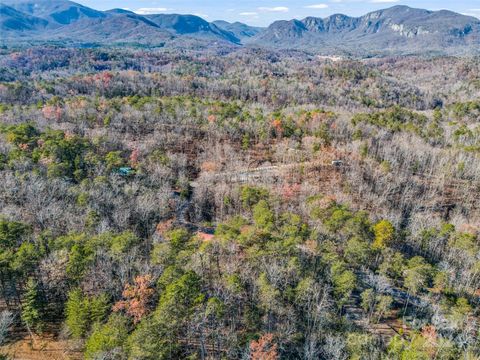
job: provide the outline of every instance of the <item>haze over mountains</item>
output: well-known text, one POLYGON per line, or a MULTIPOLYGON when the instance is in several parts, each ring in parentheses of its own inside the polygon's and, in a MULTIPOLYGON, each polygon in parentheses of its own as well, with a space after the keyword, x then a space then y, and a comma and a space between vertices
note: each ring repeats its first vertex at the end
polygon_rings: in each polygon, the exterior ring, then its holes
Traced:
POLYGON ((209 22, 197 16, 172 14, 139 15, 130 11, 119 9, 100 11, 66 0, 1 0, 0 5, 0 27, 2 44, 17 45, 24 43, 60 41, 78 45, 95 43, 104 44, 132 43, 153 46, 201 46, 217 45, 234 47, 245 46, 264 47, 280 49, 297 49, 326 54, 372 55, 383 54, 480 54, 480 19, 448 11, 431 11, 401 6, 375 11, 358 18, 337 14, 324 18, 308 17, 302 20, 276 21, 266 28, 251 27, 245 24, 220 21, 209 22))

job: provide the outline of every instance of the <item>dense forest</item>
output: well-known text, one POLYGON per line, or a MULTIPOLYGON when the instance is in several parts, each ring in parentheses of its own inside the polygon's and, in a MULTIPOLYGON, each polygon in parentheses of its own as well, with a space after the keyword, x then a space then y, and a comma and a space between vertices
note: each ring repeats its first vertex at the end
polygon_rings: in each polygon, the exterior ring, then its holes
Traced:
POLYGON ((0 359, 41 359, 42 350, 61 345, 61 359, 333 359, 370 360, 480 359, 480 58, 425 58, 410 57, 355 60, 321 57, 294 51, 271 51, 245 48, 233 50, 151 50, 119 48, 79 49, 39 47, 20 50, 2 49, 0 53, 0 359))

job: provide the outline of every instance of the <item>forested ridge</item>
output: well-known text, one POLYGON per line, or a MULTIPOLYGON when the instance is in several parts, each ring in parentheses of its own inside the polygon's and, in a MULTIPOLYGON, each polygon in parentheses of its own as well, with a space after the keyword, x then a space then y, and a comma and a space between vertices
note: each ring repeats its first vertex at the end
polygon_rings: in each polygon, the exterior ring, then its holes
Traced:
MULTIPOLYGON (((103 11, 95 8, 101 4, 91 4, 93 8, 68 0, 3 0, 0 4, 0 28, 2 32, 0 43, 1 47, 27 48, 42 46, 100 47, 105 46, 177 50, 222 49, 226 51, 234 51, 241 48, 282 49, 294 49, 322 55, 366 57, 411 55, 426 56, 478 56, 480 48, 480 20, 475 15, 436 9, 420 9, 398 4, 387 8, 375 10, 358 17, 337 13, 321 18, 314 12, 308 13, 308 17, 295 19, 290 17, 274 21, 265 27, 252 26, 236 21, 232 23, 220 19, 210 22, 200 14, 171 14, 163 12, 158 8, 139 9, 135 11, 117 8, 103 11)), ((229 17, 220 13, 224 20, 229 17)), ((379 5, 387 5, 383 0, 379 5)), ((169 12, 175 9, 164 9, 169 12)))
POLYGON ((0 359, 40 359, 47 351, 74 359, 479 359, 480 245, 480 59, 399 57, 354 60, 319 57, 295 51, 271 51, 254 49, 204 50, 79 49, 38 47, 24 50, 0 50, 0 359))

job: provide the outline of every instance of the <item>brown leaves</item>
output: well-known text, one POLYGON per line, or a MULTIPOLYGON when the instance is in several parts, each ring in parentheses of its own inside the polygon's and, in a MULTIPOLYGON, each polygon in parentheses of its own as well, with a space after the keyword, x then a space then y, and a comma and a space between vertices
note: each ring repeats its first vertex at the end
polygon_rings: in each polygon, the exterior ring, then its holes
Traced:
POLYGON ((169 219, 169 220, 164 221, 157 224, 156 227, 156 233, 163 236, 166 232, 172 229, 173 225, 173 219, 169 219))
POLYGON ((114 305, 112 310, 115 312, 124 311, 133 318, 134 323, 138 323, 149 311, 152 298, 154 294, 154 290, 150 286, 152 279, 151 275, 145 275, 141 276, 137 276, 134 281, 134 285, 127 284, 122 294, 124 299, 118 302, 114 305))
POLYGON ((214 172, 218 170, 218 165, 214 162, 210 161, 206 161, 202 163, 200 167, 203 172, 214 172))
POLYGON ((275 360, 279 359, 278 348, 277 344, 273 340, 273 334, 268 333, 263 335, 260 339, 256 341, 252 341, 250 344, 250 360, 275 360))
POLYGON ((138 165, 140 152, 138 148, 134 148, 131 153, 129 158, 130 162, 130 166, 134 168, 138 165))
POLYGON ((296 197, 300 194, 301 188, 301 184, 298 183, 292 184, 285 183, 281 190, 281 194, 284 200, 288 200, 296 197))
POLYGON ((63 110, 60 106, 56 105, 45 105, 42 109, 43 116, 47 119, 50 120, 54 120, 58 121, 62 118, 63 110))
POLYGON ((427 325, 422 328, 422 335, 427 341, 431 343, 436 344, 438 336, 436 329, 434 325, 427 325))

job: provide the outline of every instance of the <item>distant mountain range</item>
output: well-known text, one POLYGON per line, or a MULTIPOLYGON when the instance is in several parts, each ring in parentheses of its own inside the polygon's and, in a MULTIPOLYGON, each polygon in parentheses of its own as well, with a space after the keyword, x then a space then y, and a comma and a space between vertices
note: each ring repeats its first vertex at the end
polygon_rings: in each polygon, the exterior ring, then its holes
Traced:
POLYGON ((337 14, 324 18, 308 17, 302 20, 276 21, 266 28, 253 27, 238 22, 232 23, 221 21, 209 22, 197 16, 172 14, 139 15, 130 11, 119 9, 100 11, 66 0, 0 0, 0 40, 3 44, 12 45, 40 42, 66 42, 79 45, 96 43, 109 45, 129 43, 153 46, 176 46, 201 44, 205 46, 216 44, 234 47, 245 46, 303 50, 323 54, 353 55, 447 54, 456 55, 480 53, 480 19, 448 11, 431 11, 403 6, 397 6, 369 13, 361 17, 353 17, 337 14))
POLYGON ((251 40, 258 44, 282 48, 287 44, 294 44, 295 48, 307 49, 311 47, 322 47, 339 52, 355 52, 357 48, 365 52, 376 53, 376 52, 397 54, 402 53, 423 53, 427 52, 450 53, 474 53, 480 51, 480 20, 475 18, 444 10, 440 11, 431 11, 420 9, 415 9, 405 6, 395 6, 390 8, 373 12, 357 18, 336 14, 323 19, 312 17, 308 17, 302 20, 278 21, 273 23, 264 31, 251 40))

